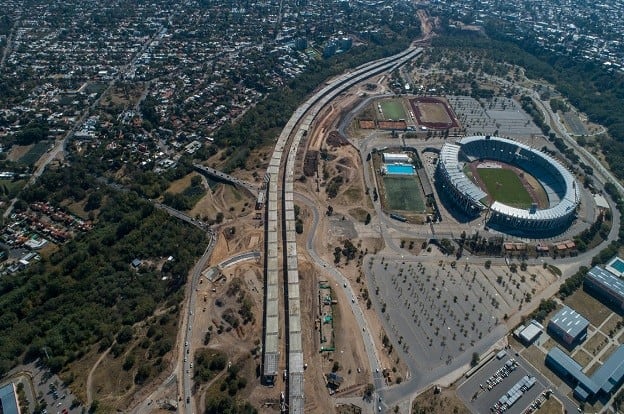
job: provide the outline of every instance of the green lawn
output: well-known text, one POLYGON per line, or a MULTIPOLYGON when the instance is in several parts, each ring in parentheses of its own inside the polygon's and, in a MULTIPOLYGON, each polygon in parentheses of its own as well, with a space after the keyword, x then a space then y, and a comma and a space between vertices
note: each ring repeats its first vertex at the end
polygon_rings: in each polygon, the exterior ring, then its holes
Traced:
POLYGON ((400 211, 425 212, 425 205, 420 184, 416 176, 410 177, 400 177, 384 176, 383 179, 386 196, 386 204, 390 210, 400 211))
POLYGON ((17 161, 23 164, 30 165, 34 165, 45 152, 49 149, 53 142, 48 140, 44 140, 37 143, 26 153, 17 161))
POLYGON ((392 119, 393 120, 406 119, 407 116, 403 108, 402 102, 399 100, 392 99, 394 100, 387 100, 380 102, 381 107, 383 112, 384 120, 392 119))
POLYGON ((477 171, 486 188, 487 193, 495 200, 510 206, 521 208, 527 208, 531 206, 532 202, 531 197, 514 171, 498 168, 479 168, 477 171))

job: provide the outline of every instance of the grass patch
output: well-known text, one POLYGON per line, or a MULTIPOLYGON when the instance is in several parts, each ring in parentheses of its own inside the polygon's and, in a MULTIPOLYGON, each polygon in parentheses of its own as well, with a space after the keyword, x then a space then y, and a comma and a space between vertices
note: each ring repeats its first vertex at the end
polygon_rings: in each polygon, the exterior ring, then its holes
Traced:
POLYGON ((51 142, 46 140, 35 143, 24 155, 19 158, 17 162, 22 164, 29 165, 34 165, 49 148, 50 148, 51 142))
POLYGON ((363 197, 363 195, 361 189, 357 186, 352 186, 345 190, 343 194, 343 195, 348 202, 351 203, 360 203, 363 197))
POLYGON ((23 187, 27 180, 19 180, 15 181, 11 180, 0 180, 0 189, 2 190, 3 194, 7 195, 11 198, 15 197, 23 187))
POLYGON ((575 293, 565 299, 565 304, 574 309, 589 321, 594 326, 600 326, 611 313, 611 311, 599 301, 587 293, 582 289, 578 289, 575 293))
POLYGON ((573 359, 577 362, 583 367, 587 366, 590 362, 591 362, 592 358, 588 353, 581 349, 577 352, 574 355, 573 359))
POLYGON ((462 414, 467 414, 471 412, 457 396, 454 390, 444 390, 438 394, 434 394, 433 387, 420 394, 414 401, 412 407, 412 414, 445 414, 449 413, 462 414))
POLYGON ((589 340, 587 340, 583 346, 584 349, 591 353, 596 354, 601 351, 608 342, 606 342, 606 336, 599 331, 596 331, 589 340))
POLYGON ((536 413, 539 414, 563 414, 563 406, 561 402, 557 399, 551 396, 538 410, 536 413))
POLYGON ((356 220, 361 222, 365 222, 367 214, 369 214, 368 211, 362 208, 361 209, 360 207, 349 210, 349 214, 356 220))
POLYGON ((489 195, 493 199, 507 205, 519 208, 527 208, 531 206, 532 202, 531 197, 514 171, 500 168, 479 168, 477 171, 480 178, 484 184, 489 195))
POLYGON ((407 116, 405 112, 401 100, 384 100, 379 103, 382 109, 383 113, 383 118, 387 120, 389 119, 396 120, 402 119, 406 119, 407 116))
POLYGON ((386 200, 386 204, 390 210, 418 212, 425 212, 425 207, 424 198, 423 198, 420 184, 416 176, 412 177, 398 177, 384 176, 383 179, 386 200))
POLYGON ((559 387, 562 383, 561 379, 549 368, 545 366, 545 355, 540 349, 535 346, 531 346, 522 351, 522 356, 543 374, 547 378, 552 382, 554 386, 559 387))

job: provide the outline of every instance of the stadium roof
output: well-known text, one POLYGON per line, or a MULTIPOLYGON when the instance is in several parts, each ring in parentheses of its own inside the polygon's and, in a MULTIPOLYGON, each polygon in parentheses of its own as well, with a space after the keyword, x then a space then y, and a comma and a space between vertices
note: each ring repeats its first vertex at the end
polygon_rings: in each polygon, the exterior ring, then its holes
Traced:
MULTIPOLYGON (((464 145, 479 141, 501 142, 507 144, 512 144, 519 148, 529 152, 535 156, 540 157, 554 167, 565 183, 565 193, 558 204, 550 208, 539 210, 531 210, 512 207, 496 201, 490 206, 491 210, 510 217, 537 221, 554 219, 565 216, 571 211, 575 209, 579 202, 579 196, 576 182, 572 174, 562 165, 557 161, 548 155, 540 151, 522 143, 511 140, 493 136, 487 138, 484 136, 471 136, 463 138, 459 142, 460 145, 464 145)), ((472 183, 467 177, 465 178, 468 182, 472 183)), ((456 164, 459 164, 456 158, 456 164)))
POLYGON ((463 171, 463 165, 458 158, 459 156, 460 146, 446 143, 441 149, 439 158, 440 162, 444 165, 450 181, 453 186, 466 195, 476 204, 482 204, 480 201, 488 195, 469 179, 463 171))
POLYGON ((589 324, 588 320, 583 317, 579 313, 567 306, 564 306, 560 311, 556 313, 548 324, 552 324, 562 331, 575 338, 584 330, 586 329, 589 324))
POLYGON ((604 269, 598 266, 594 266, 587 274, 585 277, 591 279, 594 283, 598 284, 607 289, 613 294, 617 296, 622 299, 624 299, 624 282, 616 276, 604 269))

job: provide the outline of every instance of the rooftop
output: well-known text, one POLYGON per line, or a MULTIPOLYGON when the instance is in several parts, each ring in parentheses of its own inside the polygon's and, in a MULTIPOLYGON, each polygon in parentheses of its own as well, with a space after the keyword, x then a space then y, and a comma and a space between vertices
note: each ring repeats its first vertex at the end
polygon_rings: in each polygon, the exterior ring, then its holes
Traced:
POLYGON ((600 391, 610 394, 617 391, 616 387, 619 386, 624 378, 624 345, 620 345, 618 348, 590 378, 582 372, 582 367, 568 355, 559 348, 555 347, 548 352, 547 357, 553 361, 578 381, 578 385, 575 390, 575 394, 586 398, 596 394, 600 391))
POLYGON ((586 329, 589 324, 588 320, 586 319, 577 312, 565 305, 560 311, 555 314, 548 324, 555 326, 562 331, 575 338, 586 329))
POLYGON ((613 294, 618 296, 619 298, 624 299, 624 282, 612 273, 598 266, 595 266, 587 272, 586 278, 591 280, 595 283, 599 284, 604 287, 610 290, 613 294))

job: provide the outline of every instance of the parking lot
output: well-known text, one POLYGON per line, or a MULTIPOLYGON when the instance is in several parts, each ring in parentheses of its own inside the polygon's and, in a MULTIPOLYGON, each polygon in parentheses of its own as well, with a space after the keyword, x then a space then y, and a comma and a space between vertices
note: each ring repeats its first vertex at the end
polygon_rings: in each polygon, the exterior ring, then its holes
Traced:
POLYGON ((470 408, 474 412, 481 413, 504 412, 514 414, 520 414, 544 391, 549 388, 537 377, 535 383, 531 388, 523 392, 522 396, 508 409, 496 408, 497 401, 525 376, 533 377, 533 370, 527 367, 521 362, 517 362, 513 370, 505 369, 506 362, 510 361, 510 356, 500 359, 494 358, 463 383, 458 389, 458 394, 470 408))

